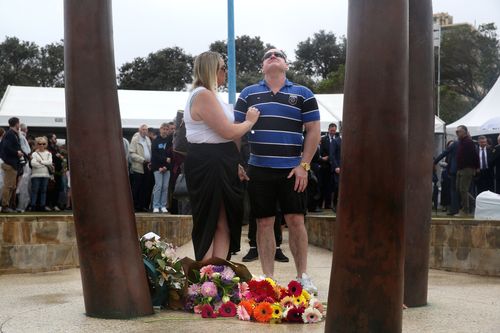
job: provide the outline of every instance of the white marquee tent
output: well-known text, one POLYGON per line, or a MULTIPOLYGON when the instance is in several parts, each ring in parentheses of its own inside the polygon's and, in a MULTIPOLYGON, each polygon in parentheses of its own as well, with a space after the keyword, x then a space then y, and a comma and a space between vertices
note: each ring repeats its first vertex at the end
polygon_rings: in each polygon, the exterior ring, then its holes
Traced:
MULTIPOLYGON (((66 127, 65 99, 64 88, 55 88, 12 86, 8 87, 0 103, 0 126, 6 126, 9 118, 15 116, 19 118, 30 127, 66 127)), ((143 124, 158 128, 162 122, 174 120, 177 110, 184 109, 189 92, 118 90, 120 112, 123 129, 134 129, 143 124)), ((316 94, 319 106, 321 121, 321 130, 326 132, 330 123, 338 124, 342 121, 343 103, 343 94, 316 94)), ((436 117, 435 127, 436 133, 444 133, 444 123, 436 117)), ((223 99, 227 101, 227 93, 220 93, 223 99)))
POLYGON ((448 134, 454 134, 457 126, 462 125, 467 126, 471 135, 474 136, 500 133, 500 76, 495 84, 489 92, 477 106, 464 116, 453 123, 447 125, 447 130, 448 134))
MULTIPOLYGON (((6 126, 9 118, 15 116, 19 118, 30 127, 66 127, 65 98, 64 88, 55 88, 12 86, 8 87, 0 103, 0 126, 6 126)), ((184 109, 189 92, 158 91, 118 90, 121 120, 123 128, 138 128, 142 123, 158 128, 162 122, 174 120, 177 110, 184 109)), ((333 112, 320 104, 321 129, 326 132, 329 123, 333 122, 338 124, 341 119, 342 105, 333 112)), ((219 93, 223 99, 227 101, 227 93, 219 93)))

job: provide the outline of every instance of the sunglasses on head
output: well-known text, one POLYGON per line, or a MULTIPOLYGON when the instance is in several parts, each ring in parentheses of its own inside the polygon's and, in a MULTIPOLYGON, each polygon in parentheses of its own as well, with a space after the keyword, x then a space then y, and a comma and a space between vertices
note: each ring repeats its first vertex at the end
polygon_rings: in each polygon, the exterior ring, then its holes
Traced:
POLYGON ((275 57, 285 59, 285 55, 281 52, 277 51, 270 51, 272 52, 268 52, 263 56, 263 60, 269 59, 270 57, 274 55, 275 57))

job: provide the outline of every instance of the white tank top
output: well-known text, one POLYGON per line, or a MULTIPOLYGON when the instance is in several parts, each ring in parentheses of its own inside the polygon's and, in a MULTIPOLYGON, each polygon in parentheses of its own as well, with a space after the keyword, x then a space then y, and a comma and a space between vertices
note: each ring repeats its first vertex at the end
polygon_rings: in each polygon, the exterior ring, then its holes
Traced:
MULTIPOLYGON (((186 128, 186 137, 188 142, 193 143, 223 143, 233 141, 222 138, 203 121, 197 121, 192 119, 190 112, 193 97, 202 90, 207 88, 202 87, 198 87, 192 91, 188 99, 184 112, 184 120, 186 128)), ((232 106, 222 101, 222 99, 216 94, 217 99, 230 123, 234 123, 234 112, 232 106)))

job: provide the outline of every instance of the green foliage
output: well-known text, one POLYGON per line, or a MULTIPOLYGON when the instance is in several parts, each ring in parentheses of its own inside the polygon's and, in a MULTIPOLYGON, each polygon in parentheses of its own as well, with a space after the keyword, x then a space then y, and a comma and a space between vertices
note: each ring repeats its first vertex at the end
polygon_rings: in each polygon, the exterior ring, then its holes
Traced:
POLYGON ((186 88, 186 84, 192 81, 191 74, 192 74, 193 58, 191 55, 187 54, 179 47, 173 47, 160 50, 154 53, 150 53, 147 58, 136 57, 131 63, 126 63, 120 67, 118 76, 119 88, 124 89, 151 90, 156 90, 179 91, 186 88))
POLYGON ((452 89, 446 86, 442 86, 440 90, 440 118, 448 124, 453 122, 462 117, 468 112, 475 106, 469 99, 459 94, 452 89))
POLYGON ((0 45, 0 96, 2 96, 7 86, 10 85, 56 87, 64 85, 64 65, 63 46, 62 42, 48 45, 41 48, 35 43, 25 41, 21 41, 15 37, 7 37, 0 45))
POLYGON ((341 64, 337 71, 332 72, 328 74, 327 78, 317 83, 316 93, 327 94, 342 94, 344 90, 345 70, 345 65, 341 64))
POLYGON ((470 100, 470 103, 475 104, 481 101, 491 88, 500 74, 500 48, 495 25, 491 23, 478 26, 480 27, 476 30, 471 25, 462 25, 445 29, 442 34, 441 55, 441 84, 448 87, 457 94, 461 95, 470 100))
POLYGON ((330 73, 338 70, 340 65, 345 64, 346 56, 346 41, 345 37, 341 37, 339 41, 337 37, 334 33, 321 30, 319 32, 314 34, 313 38, 310 37, 306 40, 298 44, 296 52, 296 60, 293 65, 293 68, 304 75, 318 77, 325 79, 330 73))
MULTIPOLYGON (((236 90, 240 91, 247 86, 255 83, 262 79, 261 67, 262 63, 262 58, 266 49, 273 47, 269 44, 264 45, 263 41, 260 40, 260 37, 251 37, 247 35, 237 36, 235 40, 236 64, 236 76, 237 85, 236 90)), ((220 53, 223 57, 227 59, 227 42, 219 40, 211 44, 209 48, 212 51, 220 53)))

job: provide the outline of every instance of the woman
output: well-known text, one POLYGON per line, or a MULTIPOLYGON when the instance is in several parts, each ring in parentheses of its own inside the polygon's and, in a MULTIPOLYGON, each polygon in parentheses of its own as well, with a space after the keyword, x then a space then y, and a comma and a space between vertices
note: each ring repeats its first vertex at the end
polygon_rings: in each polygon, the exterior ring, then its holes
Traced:
POLYGON ((193 72, 194 76, 193 89, 188 99, 184 113, 184 120, 186 127, 186 135, 189 145, 185 165, 186 181, 192 208, 193 222, 192 238, 194 247, 196 260, 202 260, 214 257, 226 258, 229 253, 230 242, 239 242, 243 212, 243 193, 240 182, 247 178, 242 167, 238 164, 240 159, 238 149, 234 141, 239 139, 253 127, 259 116, 259 111, 253 107, 249 109, 246 115, 246 120, 242 123, 234 124, 234 114, 231 106, 224 103, 216 93, 217 87, 225 83, 226 67, 220 54, 213 52, 204 52, 195 59, 193 72))
POLYGON ((31 210, 39 210, 52 211, 46 204, 47 189, 50 176, 49 168, 53 169, 52 154, 47 150, 46 150, 48 142, 47 137, 38 137, 35 139, 36 143, 36 148, 31 157, 31 165, 32 169, 31 180, 31 210), (39 206, 37 204, 39 198, 39 206))

